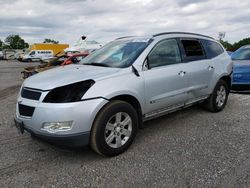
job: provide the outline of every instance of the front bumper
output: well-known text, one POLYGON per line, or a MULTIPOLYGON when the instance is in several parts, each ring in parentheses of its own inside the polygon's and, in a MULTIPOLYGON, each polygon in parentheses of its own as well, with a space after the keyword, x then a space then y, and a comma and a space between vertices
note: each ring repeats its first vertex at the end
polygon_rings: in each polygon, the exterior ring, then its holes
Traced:
POLYGON ((57 145, 71 147, 73 148, 78 147, 83 147, 88 145, 89 143, 90 136, 90 132, 79 133, 63 135, 55 135, 43 133, 40 133, 38 134, 26 127, 24 123, 19 121, 15 118, 14 117, 15 124, 18 129, 22 134, 24 130, 25 131, 29 132, 32 135, 40 139, 57 145))
POLYGON ((71 103, 44 103, 40 101, 25 99, 19 96, 18 101, 16 108, 16 114, 15 121, 23 126, 23 129, 40 138, 55 143, 75 147, 80 146, 87 145, 89 141, 89 137, 92 125, 96 115, 99 111, 108 101, 102 98, 96 98, 96 99, 77 102, 71 103), (42 129, 43 123, 48 122, 63 122, 66 121, 72 121, 72 128, 69 130, 52 133, 42 129), (20 103, 23 105, 34 108, 33 114, 29 117, 20 115, 19 108, 20 103))

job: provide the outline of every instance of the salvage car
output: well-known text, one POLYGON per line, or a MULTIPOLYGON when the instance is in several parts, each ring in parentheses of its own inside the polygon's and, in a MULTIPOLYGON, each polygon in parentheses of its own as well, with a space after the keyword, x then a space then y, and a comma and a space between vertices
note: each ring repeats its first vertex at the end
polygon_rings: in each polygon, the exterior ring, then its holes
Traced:
POLYGON ((24 81, 21 87, 16 106, 15 124, 22 134, 25 130, 38 137, 54 143, 77 147, 89 145, 96 152, 105 156, 115 156, 125 151, 132 143, 139 127, 142 127, 144 121, 199 103, 212 112, 219 112, 223 110, 227 102, 231 84, 232 63, 231 59, 221 44, 211 37, 197 34, 178 32, 168 32, 145 37, 127 37, 119 38, 109 43, 82 60, 80 64, 61 67, 38 74, 24 81))
POLYGON ((231 56, 234 65, 233 68, 233 73, 232 78, 233 76, 232 83, 232 89, 238 91, 246 90, 250 90, 250 45, 245 45, 247 46, 244 46, 235 51, 231 56))
POLYGON ((72 64, 76 64, 78 63, 89 54, 87 53, 79 53, 77 54, 73 54, 63 55, 56 58, 47 63, 43 63, 37 66, 33 66, 27 67, 21 72, 23 80, 31 76, 40 72, 54 68, 58 66, 68 65, 74 63, 72 64))

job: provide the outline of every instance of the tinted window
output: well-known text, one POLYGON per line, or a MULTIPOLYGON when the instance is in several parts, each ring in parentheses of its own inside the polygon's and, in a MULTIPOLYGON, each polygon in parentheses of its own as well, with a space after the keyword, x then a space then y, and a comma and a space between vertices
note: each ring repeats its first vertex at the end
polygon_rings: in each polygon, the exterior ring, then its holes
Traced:
POLYGON ((237 50, 231 55, 231 56, 233 60, 250 60, 250 48, 241 48, 237 50))
POLYGON ((156 46, 151 52, 148 57, 148 61, 149 65, 150 68, 167 65, 179 63, 181 62, 181 58, 177 41, 174 39, 168 39, 170 40, 165 40, 157 44, 156 46))
POLYGON ((204 59, 204 55, 202 47, 199 41, 197 40, 181 40, 181 42, 183 46, 186 56, 187 60, 195 60, 204 59))
POLYGON ((203 45, 206 52, 206 55, 208 59, 213 58, 223 53, 224 51, 222 47, 217 43, 212 41, 207 40, 203 40, 203 45))

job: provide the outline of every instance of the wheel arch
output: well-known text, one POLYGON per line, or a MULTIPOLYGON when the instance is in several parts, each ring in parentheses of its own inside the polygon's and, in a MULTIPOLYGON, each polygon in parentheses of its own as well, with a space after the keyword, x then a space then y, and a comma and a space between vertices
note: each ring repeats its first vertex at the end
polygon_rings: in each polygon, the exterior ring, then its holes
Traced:
POLYGON ((230 90, 231 88, 231 76, 229 75, 224 75, 226 76, 222 76, 220 79, 220 80, 224 80, 227 84, 230 90))
POLYGON ((123 94, 125 95, 120 95, 110 98, 109 101, 116 100, 118 100, 126 102, 133 106, 136 111, 138 115, 139 122, 138 122, 140 129, 142 126, 142 121, 143 123, 142 114, 142 109, 141 105, 139 101, 136 97, 132 96, 133 95, 123 94))

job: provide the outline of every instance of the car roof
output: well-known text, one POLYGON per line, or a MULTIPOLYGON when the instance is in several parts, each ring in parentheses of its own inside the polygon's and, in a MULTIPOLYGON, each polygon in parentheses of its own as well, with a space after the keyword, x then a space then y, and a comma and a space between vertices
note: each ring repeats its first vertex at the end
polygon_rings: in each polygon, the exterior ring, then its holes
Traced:
POLYGON ((250 48, 250 45, 245 45, 240 48, 242 49, 246 49, 250 48))
POLYGON ((141 38, 139 39, 145 38, 143 39, 149 38, 147 39, 154 38, 159 38, 159 37, 161 38, 165 36, 174 37, 182 37, 199 38, 211 40, 215 40, 215 39, 209 36, 201 34, 196 33, 184 32, 162 32, 164 33, 160 33, 154 34, 150 36, 126 36, 117 38, 116 40, 132 39, 136 39, 141 38))
POLYGON ((196 33, 184 32, 164 32, 162 33, 158 33, 153 35, 153 37, 155 37, 165 35, 188 35, 198 37, 203 37, 207 38, 212 39, 214 40, 215 39, 211 37, 206 35, 196 33))

